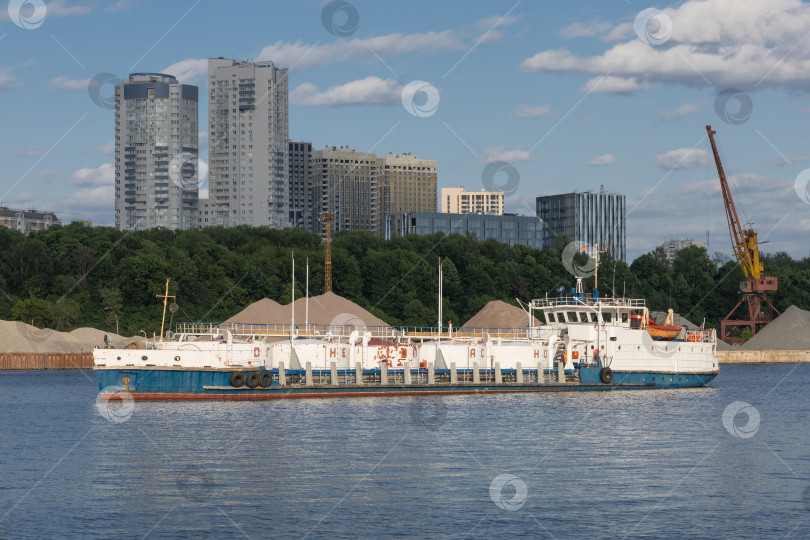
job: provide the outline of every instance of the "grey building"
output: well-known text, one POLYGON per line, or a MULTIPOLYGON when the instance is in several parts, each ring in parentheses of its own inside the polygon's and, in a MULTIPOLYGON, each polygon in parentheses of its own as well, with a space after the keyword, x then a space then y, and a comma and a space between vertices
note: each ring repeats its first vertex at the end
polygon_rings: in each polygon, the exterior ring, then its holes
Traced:
POLYGON ((626 261, 626 199, 624 195, 609 193, 602 188, 599 193, 587 192, 579 192, 537 197, 536 202, 537 215, 544 224, 543 237, 546 246, 554 247, 557 236, 566 235, 570 241, 591 244, 598 244, 599 249, 608 249, 616 260, 626 261))
POLYGON ((465 213, 467 214, 432 213, 418 213, 386 214, 385 219, 385 240, 410 234, 428 235, 441 232, 447 235, 455 233, 465 235, 470 234, 480 240, 493 239, 511 245, 523 245, 537 249, 543 249, 543 225, 536 217, 508 214, 500 215, 465 213))
POLYGON ((174 76, 160 73, 134 73, 115 88, 115 226, 122 230, 138 230, 160 227, 171 229, 188 229, 196 226, 198 191, 197 165, 198 153, 198 87, 179 83, 174 76))
POLYGON ((271 61, 249 63, 220 58, 208 61, 209 105, 209 212, 214 224, 228 226, 243 224, 281 228, 289 226, 288 141, 288 69, 277 69, 271 61))
POLYGON ((46 229, 52 225, 57 225, 61 224, 54 213, 50 212, 40 212, 34 209, 24 210, 18 210, 12 209, 4 205, 0 205, 0 226, 16 229, 26 235, 31 232, 46 229))
MULTIPOLYGON (((316 215, 327 211, 335 214, 333 231, 348 230, 359 230, 379 234, 379 164, 376 154, 359 152, 353 149, 333 146, 313 151, 313 185, 315 190, 316 215)), ((323 226, 318 222, 317 232, 323 233, 323 226)))
POLYGON ((312 231, 316 231, 317 219, 315 204, 315 193, 312 182, 312 146, 311 142, 288 141, 288 155, 289 199, 288 203, 290 224, 295 227, 303 228, 312 231))
POLYGON ((661 245, 669 261, 670 260, 674 260, 677 253, 680 250, 690 246, 697 246, 705 248, 707 247, 702 241, 694 239, 672 239, 661 245))

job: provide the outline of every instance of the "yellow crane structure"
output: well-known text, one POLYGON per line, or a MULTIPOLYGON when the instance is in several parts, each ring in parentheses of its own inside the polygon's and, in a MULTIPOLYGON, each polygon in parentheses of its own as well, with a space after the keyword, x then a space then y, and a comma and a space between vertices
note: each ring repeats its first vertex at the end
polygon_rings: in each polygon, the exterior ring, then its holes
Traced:
POLYGON ((710 125, 706 127, 718 173, 734 255, 744 274, 746 279, 740 283, 740 298, 736 305, 721 322, 721 339, 727 342, 742 342, 742 338, 730 336, 731 327, 750 327, 752 336, 773 320, 772 312, 779 313, 771 302, 769 293, 777 291, 779 282, 775 276, 766 275, 759 254, 757 233, 751 228, 745 229, 740 222, 723 167, 714 137, 715 133, 710 125), (748 316, 745 320, 732 318, 737 310, 745 302, 748 307, 748 316), (763 309, 766 305, 769 309, 763 309))
POLYGON ((320 221, 324 224, 325 236, 325 284, 324 293, 332 292, 332 274, 331 251, 331 230, 332 224, 335 220, 335 214, 332 212, 322 212, 319 217, 320 221))

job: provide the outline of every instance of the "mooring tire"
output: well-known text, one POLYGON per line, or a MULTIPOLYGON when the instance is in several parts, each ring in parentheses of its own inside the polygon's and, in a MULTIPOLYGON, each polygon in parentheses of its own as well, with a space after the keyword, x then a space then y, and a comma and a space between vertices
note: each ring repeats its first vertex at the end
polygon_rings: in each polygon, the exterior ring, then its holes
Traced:
POLYGON ((259 375, 259 385, 264 388, 271 386, 273 378, 271 373, 267 370, 263 370, 259 375))
POLYGON ((260 380, 258 372, 251 372, 246 375, 245 381, 246 385, 250 388, 256 388, 259 384, 260 380))
POLYGON ((245 382, 245 377, 243 373, 239 372, 235 372, 230 375, 229 381, 232 386, 238 388, 242 386, 245 382))
POLYGON ((610 384, 613 379, 613 373, 610 367, 605 367, 600 370, 600 380, 605 384, 610 384))

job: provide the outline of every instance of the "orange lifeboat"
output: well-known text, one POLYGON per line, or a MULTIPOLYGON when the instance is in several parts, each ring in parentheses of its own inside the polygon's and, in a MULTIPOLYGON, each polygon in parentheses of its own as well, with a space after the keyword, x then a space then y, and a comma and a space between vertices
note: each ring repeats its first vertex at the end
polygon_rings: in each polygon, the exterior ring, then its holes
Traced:
POLYGON ((657 325, 648 325, 646 328, 651 337, 654 339, 671 340, 677 337, 683 327, 678 326, 657 325))

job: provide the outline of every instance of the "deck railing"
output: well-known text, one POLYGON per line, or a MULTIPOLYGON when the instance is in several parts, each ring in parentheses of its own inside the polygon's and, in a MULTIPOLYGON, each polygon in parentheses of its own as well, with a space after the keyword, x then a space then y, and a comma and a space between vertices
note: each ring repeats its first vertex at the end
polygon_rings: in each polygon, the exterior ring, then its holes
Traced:
MULTIPOLYGON (((295 324, 293 333, 299 338, 307 337, 322 338, 328 335, 347 339, 355 330, 361 335, 368 331, 374 339, 421 338, 430 339, 466 338, 481 338, 488 334, 491 338, 514 339, 523 339, 529 335, 529 329, 525 327, 472 327, 450 328, 403 326, 394 327, 384 326, 295 324)), ((261 338, 267 336, 286 337, 290 335, 291 324, 257 324, 201 322, 183 322, 175 324, 174 334, 203 335, 224 335, 227 329, 234 337, 244 337, 261 338)))
POLYGON ((582 306, 595 307, 598 303, 603 307, 620 307, 645 308, 645 299, 618 298, 614 297, 601 297, 594 299, 590 294, 582 297, 568 296, 539 299, 532 300, 530 304, 532 308, 537 309, 544 307, 569 306, 582 306))

